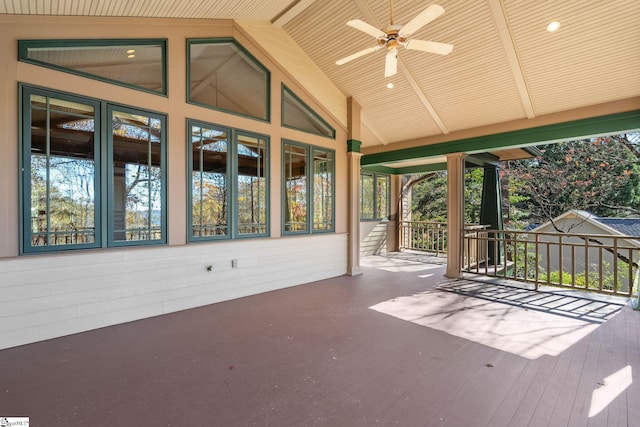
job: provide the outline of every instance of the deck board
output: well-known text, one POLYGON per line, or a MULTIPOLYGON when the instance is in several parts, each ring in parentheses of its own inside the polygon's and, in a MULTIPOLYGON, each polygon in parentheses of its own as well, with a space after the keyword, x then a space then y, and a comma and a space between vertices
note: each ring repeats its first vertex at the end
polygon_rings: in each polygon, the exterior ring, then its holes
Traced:
MULTIPOLYGON (((489 289, 491 301, 468 294, 448 292, 443 285, 457 284, 444 277, 444 265, 423 265, 418 257, 403 259, 397 256, 364 263, 362 276, 346 276, 0 351, 0 416, 28 416, 32 425, 65 426, 213 425, 226 426, 472 426, 632 426, 640 417, 640 313, 627 306, 601 319, 585 319, 597 326, 558 354, 532 358, 486 342, 488 323, 497 327, 501 322, 532 318, 531 310, 542 310, 540 315, 566 321, 572 310, 588 304, 569 297, 560 308, 561 299, 543 295, 537 297, 497 286, 489 289), (611 400, 598 415, 588 417, 595 383, 628 366, 634 381, 611 400), (399 308, 412 303, 411 316, 430 304, 442 303, 439 312, 425 311, 426 319, 407 320, 372 308, 384 306, 399 308), (461 323, 473 318, 478 331, 461 338, 455 328, 473 332, 474 326, 461 323), (434 318, 442 323, 431 328, 434 318)), ((456 282, 471 289, 475 285, 456 282)), ((503 333, 518 333, 512 328, 503 333)))

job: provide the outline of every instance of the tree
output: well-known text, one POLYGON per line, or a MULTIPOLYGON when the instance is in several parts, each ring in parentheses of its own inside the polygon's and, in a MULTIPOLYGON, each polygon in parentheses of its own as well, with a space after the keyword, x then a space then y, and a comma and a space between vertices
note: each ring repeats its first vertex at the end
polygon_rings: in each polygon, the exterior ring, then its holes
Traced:
MULTIPOLYGON (((438 171, 422 177, 413 177, 410 182, 414 182, 412 194, 412 220, 417 221, 427 221, 447 222, 447 175, 446 171, 438 171)), ((465 171, 465 222, 470 224, 479 222, 483 180, 483 168, 475 168, 465 171)))
POLYGON ((640 214, 640 167, 637 162, 640 151, 640 139, 634 134, 628 134, 559 143, 546 146, 541 150, 544 154, 534 159, 511 161, 504 170, 509 179, 518 184, 509 190, 521 198, 516 207, 529 213, 529 221, 535 223, 546 222, 571 209, 588 210, 599 216, 624 216, 640 214))

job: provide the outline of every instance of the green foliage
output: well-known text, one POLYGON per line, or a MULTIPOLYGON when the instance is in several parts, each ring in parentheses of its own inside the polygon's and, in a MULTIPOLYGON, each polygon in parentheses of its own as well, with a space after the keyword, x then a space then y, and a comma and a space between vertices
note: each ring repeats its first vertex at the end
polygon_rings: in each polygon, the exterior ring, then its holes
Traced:
POLYGON ((619 136, 610 138, 596 138, 586 141, 570 141, 542 147, 543 155, 534 159, 511 161, 505 169, 505 174, 509 179, 510 206, 519 209, 518 220, 528 217, 531 223, 542 223, 572 209, 588 210, 601 217, 616 216, 623 216, 640 211, 640 168, 636 152, 622 142, 629 140, 619 136))
MULTIPOLYGON (((435 172, 431 178, 423 181, 413 186, 412 193, 412 221, 427 221, 446 222, 447 218, 447 175, 446 171, 435 172)), ((465 174, 465 219, 466 223, 479 223, 483 177, 483 169, 481 168, 467 170, 465 174)))

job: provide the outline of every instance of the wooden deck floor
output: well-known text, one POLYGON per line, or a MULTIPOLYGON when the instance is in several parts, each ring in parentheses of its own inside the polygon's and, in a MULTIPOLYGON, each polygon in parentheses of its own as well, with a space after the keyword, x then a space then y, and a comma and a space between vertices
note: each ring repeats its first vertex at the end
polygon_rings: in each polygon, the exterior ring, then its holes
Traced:
POLYGON ((442 263, 426 265, 412 259, 372 257, 363 260, 364 276, 342 277, 154 318, 0 351, 0 416, 28 416, 32 426, 455 426, 640 426, 640 313, 615 301, 589 306, 590 302, 529 295, 504 287, 481 295, 473 282, 447 280, 442 263))

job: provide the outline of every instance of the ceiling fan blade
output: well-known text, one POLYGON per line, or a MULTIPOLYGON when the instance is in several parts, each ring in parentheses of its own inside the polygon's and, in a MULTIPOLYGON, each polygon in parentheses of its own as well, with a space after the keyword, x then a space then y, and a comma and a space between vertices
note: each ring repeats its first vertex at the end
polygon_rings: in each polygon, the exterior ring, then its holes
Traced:
POLYGON ((416 31, 428 23, 432 21, 444 13, 444 7, 434 4, 428 7, 422 12, 415 17, 400 29, 399 34, 402 37, 408 37, 416 31))
POLYGON ((395 75, 397 72, 397 49, 393 49, 388 51, 385 61, 385 77, 389 77, 395 75))
POLYGON ((407 49, 416 50, 438 54, 443 55, 447 55, 454 49, 452 44, 436 42, 431 41, 415 40, 410 40, 406 42, 405 47, 407 49))
POLYGON ((374 27, 366 22, 357 19, 355 20, 351 20, 347 22, 347 25, 371 35, 377 38, 384 38, 387 36, 386 33, 379 29, 374 27))
POLYGON ((365 49, 348 56, 343 58, 336 61, 336 65, 342 65, 367 54, 378 50, 382 48, 378 44, 377 46, 370 48, 365 49))

